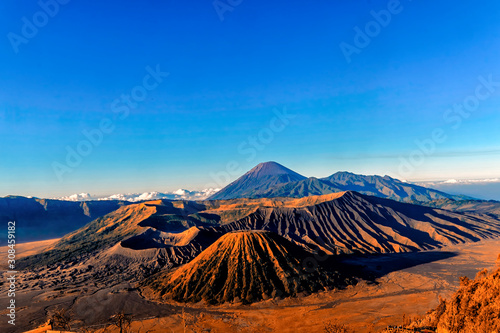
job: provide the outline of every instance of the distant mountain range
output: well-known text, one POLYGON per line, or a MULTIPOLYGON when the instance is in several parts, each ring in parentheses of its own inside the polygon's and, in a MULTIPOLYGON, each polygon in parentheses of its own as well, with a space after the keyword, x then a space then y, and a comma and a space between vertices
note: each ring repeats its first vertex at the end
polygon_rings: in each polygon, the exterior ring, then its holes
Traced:
POLYGON ((132 283, 139 282, 143 295, 149 298, 169 298, 183 302, 203 301, 215 304, 226 302, 252 302, 277 296, 290 296, 345 286, 354 282, 348 267, 329 264, 302 271, 304 260, 319 254, 326 260, 334 259, 336 254, 368 254, 402 252, 436 249, 446 245, 465 243, 500 237, 499 219, 484 214, 460 213, 405 203, 349 191, 339 193, 301 198, 243 199, 208 201, 180 201, 158 200, 125 205, 89 223, 64 237, 44 252, 20 259, 17 265, 20 270, 32 269, 39 278, 26 280, 26 286, 63 289, 75 281, 91 281, 99 285, 111 285, 125 281, 132 283), (71 275, 71 279, 54 278, 61 270, 71 275), (49 282, 39 286, 40 280, 49 282))
MULTIPOLYGON (((0 199, 0 223, 6 226, 8 221, 16 221, 16 242, 25 242, 55 238, 59 238, 68 233, 73 231, 99 217, 107 214, 125 205, 131 204, 130 202, 117 200, 75 202, 47 199, 29 198, 17 196, 8 196, 0 199)), ((6 244, 7 240, 7 228, 3 228, 0 232, 0 245, 6 244)))
POLYGON ((208 200, 219 200, 241 198, 258 198, 291 197, 298 198, 313 195, 321 195, 345 191, 355 191, 364 194, 401 201, 419 201, 423 202, 438 199, 463 199, 468 197, 448 194, 440 191, 408 183, 386 176, 367 176, 346 172, 338 172, 328 177, 319 179, 313 177, 307 178, 275 162, 266 162, 258 165, 238 179, 208 198, 208 200))
MULTIPOLYGON (((155 192, 149 192, 138 194, 119 194, 106 197, 93 196, 87 193, 83 193, 55 199, 43 199, 31 197, 11 196, 0 198, 0 223, 6 223, 10 221, 17 221, 17 242, 27 242, 59 238, 81 227, 95 219, 111 212, 119 208, 133 203, 159 199, 174 200, 204 200, 209 196, 215 193, 218 189, 208 189, 201 191, 191 191, 180 189, 174 192, 165 193, 155 192)), ((5 245, 7 240, 7 229, 0 230, 0 246, 5 245)))
MULTIPOLYGON (((472 200, 464 196, 451 195, 440 191, 400 181, 387 176, 366 176, 345 172, 338 172, 326 178, 307 178, 275 162, 269 162, 260 164, 223 189, 206 189, 202 191, 190 191, 181 189, 173 192, 150 192, 134 194, 120 194, 104 197, 98 197, 85 193, 57 199, 43 199, 14 196, 0 198, 0 223, 15 220, 18 224, 18 242, 24 242, 58 238, 83 226, 93 220, 131 203, 155 200, 179 200, 202 201, 225 200, 245 198, 272 198, 283 197, 298 198, 336 193, 347 191, 356 191, 363 194, 434 207, 466 212, 478 210, 482 213, 500 216, 500 203, 472 200)), ((221 212, 223 219, 240 218, 245 213, 251 212, 248 207, 235 211, 221 212)), ((0 232, 0 246, 6 242, 6 229, 0 232)))
POLYGON ((205 201, 201 202, 160 200, 127 205, 99 218, 63 238, 48 252, 26 259, 27 265, 46 264, 50 265, 63 262, 76 262, 87 258, 98 265, 119 266, 119 270, 129 270, 136 266, 160 268, 164 266, 173 267, 187 263, 223 235, 229 232, 259 230, 273 232, 309 252, 320 250, 328 254, 355 253, 383 253, 428 250, 452 244, 471 242, 500 236, 500 226, 497 219, 486 215, 454 212, 416 205, 350 192, 295 199, 236 199, 225 201, 205 201))

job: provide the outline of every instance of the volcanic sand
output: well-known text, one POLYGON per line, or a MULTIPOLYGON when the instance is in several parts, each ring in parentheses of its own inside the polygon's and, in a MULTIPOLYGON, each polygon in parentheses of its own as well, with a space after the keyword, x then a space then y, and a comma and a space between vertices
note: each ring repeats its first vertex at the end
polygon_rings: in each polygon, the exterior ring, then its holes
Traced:
MULTIPOLYGON (((19 259, 25 257, 42 252, 42 251, 56 243, 59 239, 60 238, 54 239, 40 241, 23 243, 15 244, 16 259, 19 259)), ((9 246, 2 246, 0 249, 0 254, 1 258, 6 258, 8 252, 9 246)))
MULTIPOLYGON (((465 275, 471 278, 482 268, 493 268, 500 249, 500 240, 488 240, 475 243, 449 246, 437 251, 369 256, 350 257, 347 261, 364 265, 378 276, 374 283, 364 281, 345 290, 322 292, 303 297, 261 302, 250 305, 228 304, 207 307, 202 304, 182 304, 178 303, 160 304, 146 300, 127 283, 105 287, 101 286, 92 287, 90 283, 87 290, 81 288, 61 291, 49 290, 25 290, 18 294, 17 332, 29 326, 30 321, 41 322, 46 309, 58 305, 70 305, 76 316, 86 317, 92 324, 103 320, 120 310, 134 314, 134 318, 160 317, 133 321, 133 331, 170 332, 201 331, 209 329, 214 332, 323 332, 325 322, 332 321, 347 324, 360 333, 369 332, 373 326, 376 331, 390 325, 401 324, 403 315, 411 316, 422 315, 438 304, 439 296, 448 297, 459 286, 458 277, 465 275)), ((18 247, 19 254, 47 246, 47 244, 26 244, 23 251, 18 247)), ((14 332, 13 328, 2 320, 0 327, 1 332, 14 332)), ((6 304, 6 296, 3 292, 0 296, 0 304, 6 304)))
POLYGON ((136 329, 153 327, 155 332, 183 332, 184 322, 189 329, 197 330, 210 329, 215 332, 323 332, 325 323, 329 321, 347 324, 359 333, 376 332, 390 325, 400 325, 403 321, 403 315, 412 317, 422 315, 439 304, 439 296, 447 298, 458 288, 460 276, 465 275, 472 279, 478 271, 484 268, 494 269, 496 259, 500 250, 500 240, 489 240, 471 244, 448 246, 440 251, 374 256, 353 257, 347 261, 365 265, 369 269, 382 275, 376 279, 376 283, 362 282, 355 286, 339 291, 320 292, 312 295, 299 298, 290 298, 278 301, 266 301, 247 306, 224 305, 211 308, 219 310, 219 314, 206 314, 200 305, 187 306, 184 315, 176 314, 165 318, 153 319, 134 323, 136 329), (199 313, 186 312, 201 309, 199 313), (406 266, 411 266, 395 271, 391 271, 406 266), (413 263, 421 263, 413 267, 413 263))

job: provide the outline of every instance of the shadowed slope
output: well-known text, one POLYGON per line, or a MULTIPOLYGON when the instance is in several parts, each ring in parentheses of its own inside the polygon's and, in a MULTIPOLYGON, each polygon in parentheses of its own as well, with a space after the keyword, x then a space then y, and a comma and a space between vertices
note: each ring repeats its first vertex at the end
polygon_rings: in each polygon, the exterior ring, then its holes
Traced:
POLYGON ((446 198, 458 198, 463 196, 452 195, 436 190, 416 185, 398 180, 388 176, 381 176, 371 175, 373 176, 360 175, 348 172, 338 172, 330 176, 321 179, 344 191, 355 191, 364 194, 401 201, 415 200, 424 201, 446 198))
POLYGON ((332 200, 305 207, 294 207, 260 208, 245 218, 220 227, 227 231, 240 230, 267 230, 277 233, 298 244, 315 249, 319 248, 328 253, 349 253, 354 252, 371 253, 403 252, 434 249, 449 244, 471 242, 500 236, 500 226, 497 220, 487 216, 459 213, 402 203, 391 200, 367 196, 354 192, 346 192, 341 196, 332 200))
POLYGON ((264 198, 285 197, 300 198, 315 195, 322 195, 344 191, 342 188, 335 185, 313 177, 297 181, 274 185, 266 188, 262 188, 252 193, 252 198, 264 198))
POLYGON ((406 202, 411 201, 420 201, 424 202, 436 199, 453 198, 461 198, 464 196, 456 196, 432 189, 408 183, 386 176, 369 176, 359 175, 347 172, 339 172, 329 177, 318 179, 313 177, 306 179, 292 182, 273 185, 266 188, 261 187, 260 189, 253 192, 248 196, 253 198, 292 197, 298 198, 313 195, 321 195, 345 191, 355 191, 364 194, 406 202))
POLYGON ((155 207, 142 204, 134 205, 123 207, 113 212, 95 220, 83 227, 65 236, 51 248, 44 252, 35 256, 26 258, 20 262, 21 266, 29 266, 42 264, 47 265, 68 260, 81 260, 100 250, 111 247, 118 242, 136 233, 141 229, 138 224, 145 219, 156 213, 155 207))
POLYGON ((37 267, 43 265, 78 265, 83 262, 95 267, 99 276, 112 268, 140 278, 166 267, 172 268, 187 263, 227 232, 242 230, 262 230, 275 232, 309 252, 321 250, 328 254, 351 253, 378 253, 405 252, 434 249, 450 244, 471 242, 500 236, 500 224, 497 218, 485 215, 452 212, 362 195, 354 191, 295 199, 289 198, 194 202, 184 201, 173 202, 162 200, 130 205, 98 219, 63 238, 48 251, 19 260, 19 267, 37 267), (233 222, 222 224, 232 218, 238 218, 233 222), (108 265, 108 269, 96 269, 108 265))
POLYGON ((115 211, 93 221, 81 228, 67 235, 43 253, 24 259, 20 263, 23 267, 68 262, 78 262, 95 255, 101 259, 111 260, 116 264, 120 264, 120 260, 126 262, 126 256, 138 259, 143 255, 149 261, 157 257, 162 264, 174 265, 181 264, 191 259, 222 235, 220 230, 214 230, 208 227, 218 224, 223 221, 233 221, 244 217, 253 212, 260 206, 267 205, 276 207, 284 205, 297 205, 328 200, 327 197, 311 197, 298 200, 291 199, 271 200, 267 199, 257 200, 242 199, 229 201, 203 202, 158 200, 135 204, 120 208, 115 211), (110 257, 120 257, 119 261, 110 257))
MULTIPOLYGON (((111 249, 110 254, 130 254, 130 251, 119 251, 124 248, 135 250, 142 250, 153 249, 148 252, 142 252, 149 258, 157 257, 167 261, 169 256, 184 260, 188 258, 190 259, 200 251, 200 244, 193 241, 199 233, 192 229, 189 235, 180 235, 178 234, 196 226, 211 225, 192 217, 193 213, 197 213, 206 207, 195 202, 183 201, 172 202, 165 200, 158 200, 123 207, 91 222, 85 226, 65 236, 51 248, 44 252, 35 256, 26 258, 19 263, 23 268, 35 265, 47 265, 65 262, 77 262, 98 254, 107 255, 106 249, 111 249), (189 247, 188 250, 181 248, 185 246, 189 247)), ((208 237, 210 244, 214 241, 208 237)))
POLYGON ((20 263, 28 265, 80 260, 110 248, 115 247, 110 253, 131 255, 132 251, 148 251, 148 258, 159 257, 164 264, 173 265, 181 264, 191 259, 226 232, 241 230, 265 230, 275 232, 310 251, 320 249, 330 254, 343 253, 375 253, 404 252, 434 249, 450 244, 470 242, 500 236, 500 224, 497 218, 485 215, 453 212, 363 195, 355 192, 342 192, 319 196, 313 196, 297 199, 284 198, 270 199, 240 199, 199 203, 186 201, 173 202, 167 201, 154 201, 127 206, 94 221, 61 239, 50 251, 25 259, 20 263), (233 218, 233 222, 220 224, 233 218))
POLYGON ((486 214, 495 217, 500 217, 500 201, 490 200, 491 201, 483 200, 464 200, 444 199, 432 200, 434 201, 422 202, 416 201, 413 203, 431 207, 460 212, 466 212, 480 214, 486 214))
MULTIPOLYGON (((58 238, 83 226, 93 220, 131 203, 113 200, 107 201, 97 201, 77 202, 47 199, 29 198, 17 196, 9 196, 0 199, 0 223, 5 226, 8 221, 16 221, 16 242, 25 242, 58 238)), ((7 228, 0 231, 0 246, 7 242, 7 228)))
POLYGON ((456 196, 432 189, 408 183, 386 176, 371 176, 359 175, 348 172, 338 172, 328 177, 319 179, 314 177, 306 178, 285 167, 274 162, 260 163, 253 169, 209 198, 209 200, 225 200, 239 198, 264 198, 287 197, 299 198, 314 195, 321 195, 345 191, 355 191, 363 194, 376 196, 405 202, 410 201, 429 201, 439 199, 464 199, 464 196, 456 196))
POLYGON ((254 197, 254 193, 266 189, 275 185, 303 180, 305 177, 275 162, 260 163, 241 177, 224 188, 209 198, 209 200, 217 200, 254 197))
POLYGON ((195 302, 204 301, 214 304, 235 301, 251 302, 278 296, 294 296, 301 292, 313 292, 327 287, 344 286, 351 279, 341 279, 337 273, 327 272, 321 268, 303 268, 303 260, 310 256, 301 248, 273 233, 267 232, 248 231, 229 233, 223 236, 189 263, 170 273, 163 273, 153 277, 144 283, 149 294, 167 299, 173 299, 178 301, 195 302))

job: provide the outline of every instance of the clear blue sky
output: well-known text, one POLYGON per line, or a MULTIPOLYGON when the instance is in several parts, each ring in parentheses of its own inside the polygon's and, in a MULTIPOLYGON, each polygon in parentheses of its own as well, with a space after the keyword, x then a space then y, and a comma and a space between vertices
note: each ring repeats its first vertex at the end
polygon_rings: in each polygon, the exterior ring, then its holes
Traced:
MULTIPOLYGON (((326 176, 340 170, 369 174, 383 174, 414 180, 500 177, 500 86, 496 86, 471 114, 460 123, 445 118, 446 110, 474 95, 481 76, 500 82, 500 2, 403 0, 387 25, 347 61, 339 45, 343 42, 355 46, 355 26, 363 30, 373 18, 370 12, 386 9, 391 1, 276 1, 244 0, 230 11, 224 12, 222 22, 211 1, 186 2, 169 0, 129 1, 70 1, 60 7, 54 17, 38 13, 42 10, 36 1, 4 0, 0 4, 0 195, 14 194, 47 197, 83 192, 96 194, 173 190, 178 188, 201 189, 215 181, 209 174, 224 171, 228 162, 235 161, 242 173, 262 161, 275 160, 307 176, 326 176), (53 165, 64 165, 68 147, 75 149, 85 138, 83 131, 97 130, 102 119, 109 119, 114 129, 75 167, 58 178, 53 165), (170 74, 123 118, 123 113, 116 113, 122 94, 139 93, 148 67, 170 74), (447 138, 409 172, 401 173, 401 157, 407 159, 418 147, 414 141, 430 139, 435 128, 441 128, 447 138), (280 122, 270 123, 275 116, 274 109, 284 110, 295 115, 283 130, 280 122), (256 154, 250 154, 248 137, 260 134, 267 140, 256 154), (40 26, 35 34, 22 26, 36 19, 40 26), (13 46, 13 34, 24 39, 13 46), (266 139, 271 130, 272 140, 266 139)), ((231 179, 238 177, 238 172, 232 172, 231 179)))

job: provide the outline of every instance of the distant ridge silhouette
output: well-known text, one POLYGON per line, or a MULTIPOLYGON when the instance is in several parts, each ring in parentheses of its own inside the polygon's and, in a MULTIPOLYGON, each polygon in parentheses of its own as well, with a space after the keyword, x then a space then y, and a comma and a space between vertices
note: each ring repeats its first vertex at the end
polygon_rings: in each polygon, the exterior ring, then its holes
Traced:
POLYGON ((359 175, 348 172, 337 172, 328 177, 318 179, 314 177, 307 178, 275 162, 267 162, 258 165, 238 179, 208 198, 208 200, 219 200, 241 198, 264 198, 287 197, 299 198, 314 195, 321 195, 345 191, 355 191, 364 194, 406 202, 416 201, 425 202, 440 199, 473 199, 462 196, 452 195, 440 191, 408 183, 386 176, 371 176, 359 175))

